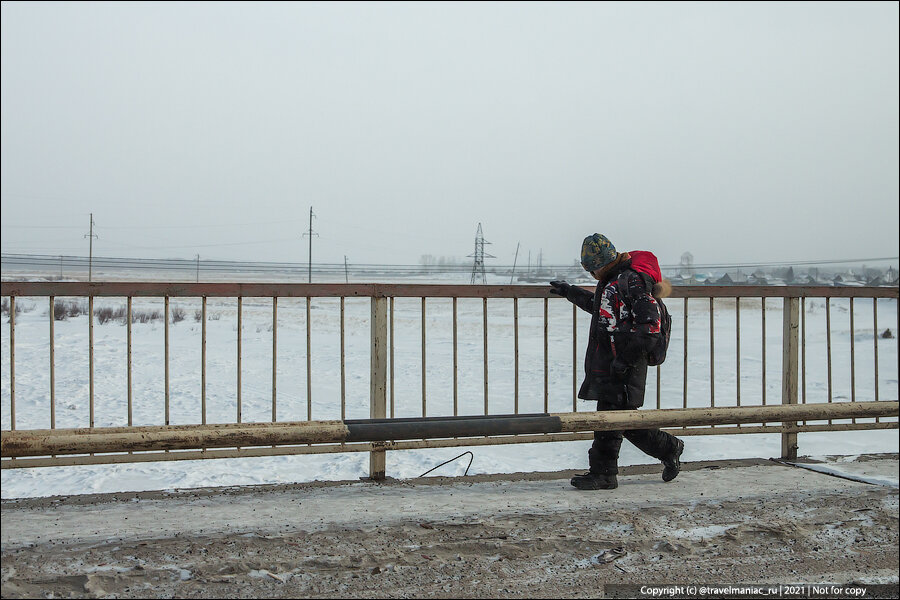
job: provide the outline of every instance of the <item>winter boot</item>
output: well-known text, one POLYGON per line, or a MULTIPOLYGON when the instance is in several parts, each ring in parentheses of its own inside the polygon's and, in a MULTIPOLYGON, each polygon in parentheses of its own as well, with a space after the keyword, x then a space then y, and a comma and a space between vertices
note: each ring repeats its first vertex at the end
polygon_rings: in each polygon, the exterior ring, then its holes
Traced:
POLYGON ((674 479, 678 476, 681 467, 680 458, 684 448, 684 444, 682 440, 676 438, 676 446, 672 455, 662 460, 664 467, 662 478, 664 482, 668 482, 674 479))
POLYGON ((615 473, 607 474, 588 472, 583 474, 574 476, 570 481, 571 485, 579 489, 585 490, 614 489, 617 487, 617 479, 615 473))

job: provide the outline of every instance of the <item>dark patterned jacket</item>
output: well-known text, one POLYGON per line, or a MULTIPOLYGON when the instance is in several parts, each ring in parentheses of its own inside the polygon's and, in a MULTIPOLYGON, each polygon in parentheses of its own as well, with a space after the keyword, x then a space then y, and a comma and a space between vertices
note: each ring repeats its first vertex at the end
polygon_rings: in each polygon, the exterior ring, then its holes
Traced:
POLYGON ((643 405, 647 368, 646 353, 660 335, 660 313, 658 303, 652 294, 653 286, 662 279, 657 259, 651 252, 636 251, 628 253, 632 257, 616 267, 599 282, 594 293, 576 286, 569 287, 567 299, 592 315, 588 343, 585 358, 585 377, 577 397, 587 400, 598 400, 603 408, 637 408, 643 405))

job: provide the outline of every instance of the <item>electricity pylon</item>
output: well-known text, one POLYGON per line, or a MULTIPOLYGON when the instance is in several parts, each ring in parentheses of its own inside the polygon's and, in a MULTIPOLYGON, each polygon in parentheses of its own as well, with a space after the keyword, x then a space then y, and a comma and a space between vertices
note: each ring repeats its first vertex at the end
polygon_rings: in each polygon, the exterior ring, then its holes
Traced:
POLYGON ((484 240, 481 223, 479 222, 475 240, 475 252, 468 257, 474 257, 473 269, 470 284, 476 284, 476 278, 480 275, 481 283, 486 285, 486 277, 484 267, 484 258, 496 258, 492 255, 484 253, 484 245, 491 243, 484 240))

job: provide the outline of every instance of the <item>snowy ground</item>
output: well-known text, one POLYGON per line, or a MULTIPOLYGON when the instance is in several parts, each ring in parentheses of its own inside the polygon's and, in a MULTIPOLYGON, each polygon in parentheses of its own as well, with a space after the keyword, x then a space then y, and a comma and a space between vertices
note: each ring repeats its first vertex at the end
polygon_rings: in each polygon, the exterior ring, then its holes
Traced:
MULTIPOLYGON (((867 597, 896 597, 898 580, 897 455, 833 458, 819 466, 870 479, 893 480, 894 485, 878 485, 760 460, 690 463, 670 484, 660 481, 660 467, 629 467, 619 476, 620 487, 611 491, 577 491, 567 483, 571 473, 526 474, 389 481, 382 484, 354 482, 288 485, 2 501, 2 581, 3 597, 365 597, 602 597, 611 595, 610 584, 785 584, 890 585, 867 589, 867 597)), ((624 597, 649 597, 632 592, 624 597)))
MULTIPOLYGON (((674 326, 668 361, 661 368, 661 407, 709 406, 744 405, 781 402, 781 299, 765 301, 765 322, 760 299, 740 301, 740 346, 738 342, 735 300, 715 300, 711 346, 709 300, 693 299, 688 304, 687 396, 684 383, 684 300, 669 300, 674 326)), ((340 315, 338 299, 313 299, 308 324, 305 299, 280 299, 277 306, 276 416, 279 421, 317 419, 368 418, 370 300, 347 298, 345 314, 345 407, 341 407, 340 315), (310 334, 311 368, 307 374, 307 330, 310 334)), ((368 475, 368 454, 350 453, 341 455, 304 456, 7 470, 2 471, 2 498, 325 480, 351 480, 368 475)), ((548 366, 545 408, 543 300, 518 301, 518 399, 515 392, 515 345, 512 299, 488 301, 488 406, 492 414, 591 411, 591 404, 572 400, 580 375, 589 314, 577 311, 577 348, 572 351, 573 308, 560 298, 549 301, 548 366)), ((871 299, 854 301, 854 336, 850 338, 850 300, 831 300, 831 381, 826 346, 827 332, 824 299, 806 300, 805 347, 806 368, 800 395, 810 402, 839 401, 897 400, 897 340, 878 337, 886 328, 897 334, 896 301, 879 300, 875 316, 871 299)), ((451 299, 429 299, 425 307, 426 345, 422 351, 422 302, 417 298, 395 300, 393 417, 423 416, 432 416, 453 415, 452 310, 451 299)), ((49 428, 49 323, 46 299, 19 299, 24 309, 16 321, 16 429, 49 428)), ((241 386, 243 422, 272 420, 272 299, 248 298, 243 300, 241 386)), ((235 299, 209 299, 207 329, 207 422, 235 422, 237 408, 237 308, 235 299)), ((81 316, 55 322, 56 428, 88 426, 89 382, 87 317, 81 316)), ((185 319, 170 326, 170 423, 183 424, 201 422, 199 299, 172 299, 172 308, 184 309, 185 319)), ((127 425, 126 328, 118 323, 94 323, 95 425, 99 427, 127 425)), ((164 424, 164 326, 160 320, 133 325, 133 424, 164 424)), ((512 473, 586 467, 589 441, 471 448, 475 456, 469 473, 512 473)), ((460 298, 458 318, 458 413, 475 415, 484 413, 482 300, 460 298)), ((775 456, 781 454, 778 435, 688 436, 684 461, 775 456)), ((800 455, 898 452, 897 430, 799 434, 800 455)), ((400 478, 416 477, 467 448, 388 452, 387 475, 400 478)), ((10 429, 9 336, 2 335, 0 417, 3 429, 10 429)), ((626 443, 620 460, 623 465, 653 462, 626 443)), ((135 299, 134 311, 163 311, 162 299, 135 299)), ((464 459, 439 468, 433 475, 462 475, 468 461, 464 459)), ((650 371, 645 408, 656 407, 656 374, 650 371)), ((124 299, 96 299, 95 308, 124 306, 124 299)))

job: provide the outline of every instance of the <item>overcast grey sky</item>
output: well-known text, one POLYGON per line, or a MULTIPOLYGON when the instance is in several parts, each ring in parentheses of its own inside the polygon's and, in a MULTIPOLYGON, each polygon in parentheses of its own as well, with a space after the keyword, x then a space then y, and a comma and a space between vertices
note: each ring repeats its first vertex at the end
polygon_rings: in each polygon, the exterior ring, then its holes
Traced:
POLYGON ((669 265, 690 250, 698 263, 790 261, 898 256, 898 3, 894 2, 356 3, 58 3, 2 2, 2 252, 87 255, 89 212, 96 222, 94 255, 307 261, 308 210, 315 207, 313 261, 414 264, 422 254, 463 257, 472 252, 479 221, 497 263, 511 264, 517 247, 556 265, 577 259, 582 238, 596 231, 608 235, 620 250, 650 249, 669 265))

